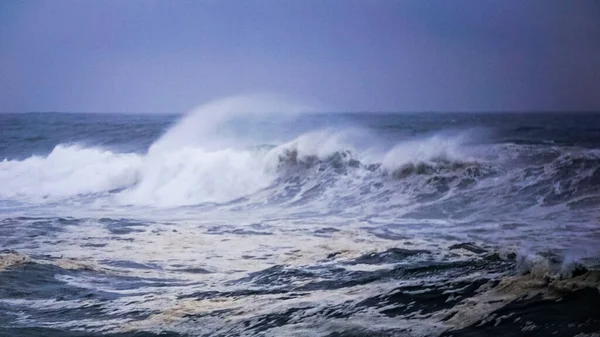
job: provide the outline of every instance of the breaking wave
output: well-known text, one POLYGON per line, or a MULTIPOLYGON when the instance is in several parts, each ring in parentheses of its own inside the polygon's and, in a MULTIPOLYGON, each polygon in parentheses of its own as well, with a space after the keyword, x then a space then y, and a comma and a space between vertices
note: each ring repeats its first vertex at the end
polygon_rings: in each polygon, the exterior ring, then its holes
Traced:
POLYGON ((143 155, 131 153, 115 153, 108 150, 97 148, 87 148, 76 145, 61 144, 57 146, 46 156, 33 156, 23 160, 5 160, 0 163, 0 183, 3 187, 0 191, 0 198, 33 198, 36 202, 38 199, 71 197, 80 195, 99 194, 107 193, 134 185, 139 180, 139 173, 143 163, 143 155))
POLYGON ((596 150, 527 145, 478 143, 472 132, 442 133, 419 139, 404 140, 392 146, 380 146, 376 136, 366 145, 364 138, 357 142, 351 129, 321 130, 304 133, 289 141, 278 144, 243 143, 233 137, 225 137, 221 131, 224 124, 240 118, 280 115, 294 115, 304 108, 281 100, 238 97, 209 103, 189 113, 151 145, 145 153, 121 153, 114 150, 70 144, 59 144, 47 156, 33 156, 23 160, 5 160, 0 163, 0 198, 35 202, 78 197, 105 197, 117 205, 141 205, 171 207, 209 203, 224 203, 240 199, 257 203, 285 202, 304 203, 317 199, 329 205, 337 204, 341 208, 362 203, 393 203, 398 200, 430 201, 461 192, 471 192, 470 198, 495 200, 510 204, 518 200, 525 206, 566 204, 573 208, 591 207, 600 201, 597 191, 600 184, 600 155, 596 150))
MULTIPOLYGON (((0 164, 0 211, 6 211, 0 227, 0 284, 0 310, 11 327, 0 327, 0 335, 80 331, 84 334, 182 334, 279 336, 305 331, 307 335, 351 335, 472 336, 487 330, 492 335, 528 334, 533 328, 541 335, 574 335, 598 330, 599 268, 600 151, 571 143, 512 142, 487 132, 470 130, 470 122, 452 131, 441 121, 433 129, 424 118, 414 127, 409 117, 387 116, 354 122, 349 115, 336 116, 335 127, 326 128, 328 115, 293 117, 304 109, 285 101, 241 97, 212 102, 188 114, 161 135, 170 121, 167 117, 151 123, 142 141, 135 139, 140 120, 104 125, 111 117, 88 116, 97 133, 109 133, 103 141, 86 135, 85 144, 69 133, 44 144, 44 148, 3 141, 16 148, 0 164), (273 119, 290 117, 291 126, 279 121, 258 127, 247 120, 273 119)), ((46 115, 36 117, 45 121, 24 136, 46 129, 46 115)), ((69 115, 64 128, 74 128, 78 119, 69 115)), ((14 122, 18 129, 28 120, 14 122)), ((500 129, 494 120, 486 125, 500 129)), ((146 121, 147 116, 127 117, 146 121)))
POLYGON ((573 151, 550 155, 542 153, 532 162, 525 162, 519 152, 531 152, 531 148, 463 145, 461 137, 447 138, 436 136, 418 141, 410 141, 398 144, 378 158, 371 153, 357 151, 355 147, 345 142, 341 133, 320 131, 302 135, 290 142, 275 146, 207 148, 192 144, 157 153, 151 148, 148 153, 120 153, 99 148, 60 144, 46 156, 35 156, 22 160, 5 160, 0 163, 0 184, 4 187, 0 192, 1 198, 36 201, 83 196, 109 196, 120 204, 147 205, 169 207, 213 202, 222 203, 268 190, 289 196, 294 187, 299 193, 319 186, 321 194, 340 183, 351 193, 365 194, 365 190, 387 186, 404 192, 403 197, 416 197, 434 192, 440 196, 454 189, 463 190, 492 185, 505 193, 504 197, 528 195, 547 206, 566 202, 573 207, 585 207, 599 198, 596 192, 600 184, 600 156, 592 151, 573 151), (491 157, 494 152, 513 157, 511 161, 500 161, 491 157))

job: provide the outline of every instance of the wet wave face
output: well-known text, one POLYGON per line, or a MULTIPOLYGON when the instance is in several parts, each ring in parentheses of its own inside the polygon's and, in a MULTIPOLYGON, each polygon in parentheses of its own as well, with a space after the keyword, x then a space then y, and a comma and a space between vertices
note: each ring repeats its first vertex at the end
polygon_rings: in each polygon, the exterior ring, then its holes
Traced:
POLYGON ((168 115, 8 114, 0 116, 0 330, 0 336, 432 336, 530 335, 595 336, 600 330, 600 156, 598 131, 600 116, 591 114, 448 114, 306 114, 306 107, 272 98, 238 97, 212 102, 184 116, 168 115))

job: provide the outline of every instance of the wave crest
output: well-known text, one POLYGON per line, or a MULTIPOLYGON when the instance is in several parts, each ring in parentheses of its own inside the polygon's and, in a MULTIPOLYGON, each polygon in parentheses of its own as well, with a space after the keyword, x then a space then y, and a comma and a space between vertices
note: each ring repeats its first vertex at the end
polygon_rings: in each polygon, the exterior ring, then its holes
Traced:
POLYGON ((75 145, 58 145, 46 156, 33 156, 23 160, 5 160, 0 163, 0 183, 3 187, 0 191, 0 196, 4 198, 37 198, 60 197, 105 193, 126 188, 136 184, 139 178, 139 171, 143 163, 143 157, 137 154, 127 153, 114 153, 107 150, 96 148, 86 148, 75 145))

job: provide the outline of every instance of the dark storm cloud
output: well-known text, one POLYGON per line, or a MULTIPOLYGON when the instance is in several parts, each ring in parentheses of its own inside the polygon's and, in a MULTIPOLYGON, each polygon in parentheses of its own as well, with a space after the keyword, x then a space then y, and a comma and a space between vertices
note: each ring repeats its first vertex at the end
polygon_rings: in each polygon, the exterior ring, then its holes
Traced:
POLYGON ((509 1, 504 0, 410 1, 222 1, 17 1, 0 1, 0 111, 58 110, 79 111, 183 111, 213 97, 248 92, 275 92, 303 99, 315 99, 337 110, 385 110, 394 111, 451 110, 600 110, 600 7, 597 1, 509 1))

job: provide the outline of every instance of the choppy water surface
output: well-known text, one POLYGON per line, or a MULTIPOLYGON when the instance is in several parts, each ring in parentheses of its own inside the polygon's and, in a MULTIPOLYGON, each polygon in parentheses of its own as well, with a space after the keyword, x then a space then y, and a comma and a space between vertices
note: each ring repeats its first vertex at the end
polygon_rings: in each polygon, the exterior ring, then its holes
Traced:
POLYGON ((174 336, 441 336, 528 335, 589 336, 600 331, 600 128, 600 114, 481 113, 361 114, 238 115, 239 105, 226 101, 208 105, 188 115, 40 114, 0 114, 0 257, 0 336, 133 336, 155 334, 174 336))

